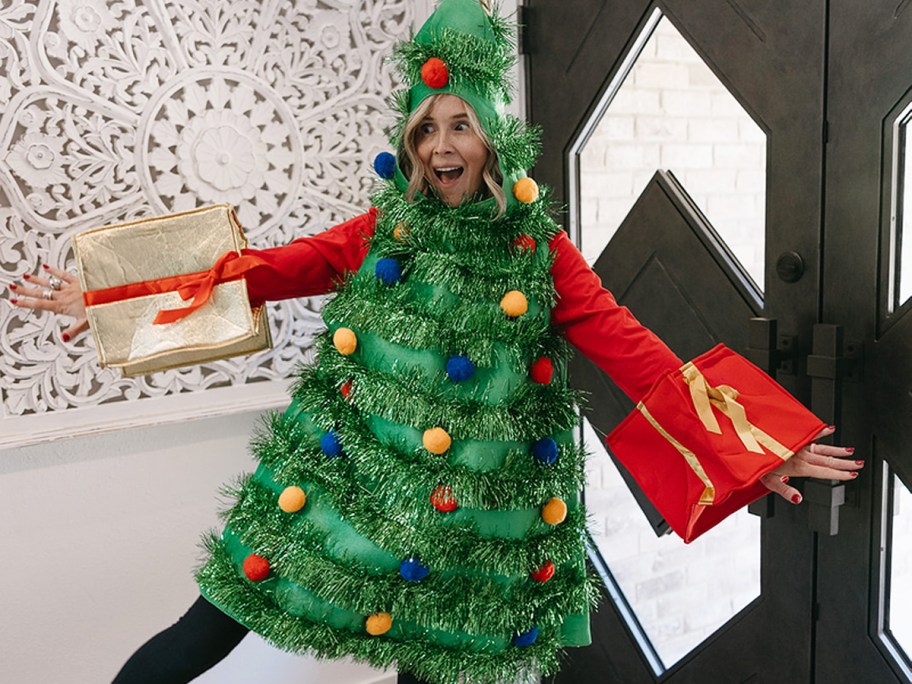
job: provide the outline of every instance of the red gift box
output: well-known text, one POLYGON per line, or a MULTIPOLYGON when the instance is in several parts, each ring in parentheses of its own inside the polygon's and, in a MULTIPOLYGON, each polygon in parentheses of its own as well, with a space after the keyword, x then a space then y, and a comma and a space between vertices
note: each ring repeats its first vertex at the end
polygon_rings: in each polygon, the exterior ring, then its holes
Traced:
POLYGON ((769 493, 759 478, 778 467, 809 442, 826 426, 769 376, 742 357, 720 344, 682 367, 659 378, 633 412, 607 437, 606 441, 674 531, 688 543, 737 510, 769 493))

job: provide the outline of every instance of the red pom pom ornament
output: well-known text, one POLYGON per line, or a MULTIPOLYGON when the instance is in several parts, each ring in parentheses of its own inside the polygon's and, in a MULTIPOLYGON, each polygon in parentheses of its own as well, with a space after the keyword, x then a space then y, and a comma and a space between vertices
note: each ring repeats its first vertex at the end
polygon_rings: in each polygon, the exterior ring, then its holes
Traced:
POLYGON ((352 390, 352 380, 348 380, 340 387, 340 392, 343 397, 347 399, 349 398, 352 390))
POLYGON ((451 487, 447 485, 440 485, 435 489, 431 495, 430 500, 433 506, 440 512, 447 513, 454 511, 458 508, 458 504, 456 500, 453 496, 451 487))
POLYGON ((447 85, 449 78, 448 69, 445 63, 437 57, 431 57, 421 66, 421 77, 424 83, 431 88, 440 89, 447 85))
POLYGON ((267 559, 256 554, 251 554, 244 560, 243 568, 244 573, 249 580, 256 582, 264 580, 268 577, 270 570, 269 563, 267 559))
POLYGON ((512 243, 516 251, 521 252, 526 251, 535 252, 537 245, 535 240, 529 234, 522 234, 513 239, 512 243))
POLYGON ((544 583, 550 580, 553 576, 555 572, 555 567, 552 561, 548 560, 531 574, 531 577, 535 582, 544 583))
POLYGON ((530 376, 533 382, 540 384, 550 384, 553 376, 553 363, 548 357, 540 357, 530 366, 530 376))

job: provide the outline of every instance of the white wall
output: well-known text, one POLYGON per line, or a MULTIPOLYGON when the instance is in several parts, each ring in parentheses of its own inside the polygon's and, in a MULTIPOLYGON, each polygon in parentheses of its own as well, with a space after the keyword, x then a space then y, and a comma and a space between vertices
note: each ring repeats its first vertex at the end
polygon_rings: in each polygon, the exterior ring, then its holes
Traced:
MULTIPOLYGON (((0 566, 3 618, 0 622, 0 681, 14 683, 109 682, 126 657, 148 637, 177 619, 199 594, 192 576, 199 554, 197 543, 203 530, 218 526, 215 493, 221 484, 253 466, 245 447, 258 418, 250 413, 154 428, 136 429, 0 452, 0 532, 4 561, 0 566)), ((215 684, 249 681, 252 673, 275 684, 326 681, 355 684, 384 680, 383 673, 348 663, 324 663, 278 652, 255 637, 249 637, 222 664, 197 681, 215 684)))

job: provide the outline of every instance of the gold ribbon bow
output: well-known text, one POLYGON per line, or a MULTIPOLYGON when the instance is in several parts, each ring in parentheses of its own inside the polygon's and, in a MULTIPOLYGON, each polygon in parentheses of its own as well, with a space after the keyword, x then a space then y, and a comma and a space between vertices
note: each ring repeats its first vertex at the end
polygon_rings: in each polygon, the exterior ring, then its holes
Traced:
POLYGON ((747 418, 745 409, 737 400, 739 392, 726 384, 713 387, 708 385, 703 375, 693 363, 687 363, 681 368, 684 381, 688 384, 692 401, 697 414, 707 431, 717 434, 723 434, 712 408, 714 406, 729 418, 739 438, 747 450, 756 453, 764 452, 753 433, 751 424, 747 418))

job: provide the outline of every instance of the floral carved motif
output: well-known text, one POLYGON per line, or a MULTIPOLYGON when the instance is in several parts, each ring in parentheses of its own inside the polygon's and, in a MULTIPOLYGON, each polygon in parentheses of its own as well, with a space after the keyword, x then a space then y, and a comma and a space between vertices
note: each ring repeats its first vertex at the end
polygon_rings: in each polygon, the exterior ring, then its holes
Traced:
MULTIPOLYGON (((45 3, 5 0, 0 9, 0 257, 7 282, 17 281, 46 263, 73 270, 70 236, 87 228, 223 202, 233 204, 253 246, 268 247, 319 231, 365 210, 374 181, 369 162, 387 145, 385 130, 390 123, 385 98, 395 85, 384 56, 411 25, 413 8, 408 0, 279 0, 220 2, 216 0, 55 0, 45 3)), ((98 367, 88 335, 63 345, 55 318, 6 306, 0 307, 0 408, 5 418, 200 391, 210 388, 286 379, 310 353, 309 342, 320 325, 316 303, 305 300, 270 305, 275 348, 246 359, 233 359, 128 380, 98 367)))

